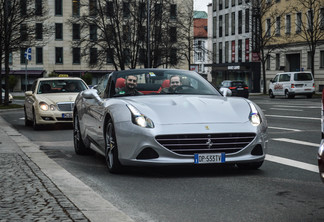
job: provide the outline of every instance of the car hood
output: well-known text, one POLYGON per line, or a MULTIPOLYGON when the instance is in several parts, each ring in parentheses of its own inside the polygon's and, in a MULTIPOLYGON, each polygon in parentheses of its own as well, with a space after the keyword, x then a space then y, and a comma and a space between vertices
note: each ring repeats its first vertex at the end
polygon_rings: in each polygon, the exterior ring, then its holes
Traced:
POLYGON ((240 123, 249 121, 250 107, 246 99, 240 98, 233 98, 217 96, 177 95, 160 95, 158 96, 144 96, 128 97, 126 101, 135 107, 143 114, 152 119, 154 123, 165 124, 184 124, 189 123, 193 124, 198 123, 240 123))
POLYGON ((78 94, 79 93, 53 93, 51 94, 38 94, 36 97, 39 102, 44 101, 48 103, 52 104, 60 102, 74 102, 78 94))

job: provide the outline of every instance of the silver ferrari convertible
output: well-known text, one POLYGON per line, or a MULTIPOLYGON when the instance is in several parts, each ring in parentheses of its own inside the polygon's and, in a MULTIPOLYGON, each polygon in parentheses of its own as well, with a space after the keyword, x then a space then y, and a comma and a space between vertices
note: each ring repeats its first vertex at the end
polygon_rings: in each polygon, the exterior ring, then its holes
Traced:
POLYGON ((268 139, 267 132, 267 122, 263 113, 259 107, 248 99, 236 97, 227 97, 218 92, 211 84, 197 73, 191 71, 172 69, 137 69, 133 70, 116 71, 104 76, 95 88, 85 90, 78 95, 75 102, 73 120, 74 149, 77 154, 88 154, 94 151, 104 156, 110 173, 118 173, 126 166, 196 165, 205 164, 236 164, 239 168, 250 169, 257 169, 262 165, 266 155, 268 139))

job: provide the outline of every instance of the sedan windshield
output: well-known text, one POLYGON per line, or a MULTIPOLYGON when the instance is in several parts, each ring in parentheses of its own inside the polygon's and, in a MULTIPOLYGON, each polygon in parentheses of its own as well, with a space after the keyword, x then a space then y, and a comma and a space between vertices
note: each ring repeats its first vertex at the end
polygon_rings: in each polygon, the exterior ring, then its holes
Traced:
POLYGON ((220 95, 218 91, 205 79, 195 72, 179 70, 156 69, 152 70, 146 69, 141 70, 135 70, 123 71, 119 72, 116 76, 115 83, 115 96, 143 95, 148 95, 178 94, 188 94, 211 95, 220 95))
POLYGON ((87 88, 84 83, 80 80, 66 79, 61 79, 59 80, 45 80, 40 82, 38 88, 37 92, 38 94, 49 93, 65 93, 80 92, 86 89, 88 89, 87 88))

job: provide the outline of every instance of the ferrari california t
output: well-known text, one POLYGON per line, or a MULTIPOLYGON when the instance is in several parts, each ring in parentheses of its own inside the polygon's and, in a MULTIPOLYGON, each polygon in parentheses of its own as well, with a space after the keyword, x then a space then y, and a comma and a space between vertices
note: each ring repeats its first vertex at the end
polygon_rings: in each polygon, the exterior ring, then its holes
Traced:
POLYGON ((236 164, 239 168, 250 169, 257 169, 262 165, 266 155, 268 139, 267 132, 267 122, 263 113, 257 105, 248 99, 237 97, 226 97, 226 93, 221 94, 206 80, 197 73, 191 71, 171 69, 138 69, 134 70, 115 71, 104 76, 94 89, 88 89, 80 93, 76 98, 73 113, 73 134, 75 153, 80 154, 87 154, 95 151, 105 157, 108 170, 112 173, 118 173, 126 166, 142 166, 218 164, 236 164))

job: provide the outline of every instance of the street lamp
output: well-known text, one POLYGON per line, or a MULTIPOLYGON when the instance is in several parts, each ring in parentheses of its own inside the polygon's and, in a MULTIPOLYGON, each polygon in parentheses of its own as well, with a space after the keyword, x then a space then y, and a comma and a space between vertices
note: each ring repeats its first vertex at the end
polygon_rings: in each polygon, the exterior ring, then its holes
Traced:
POLYGON ((150 55, 151 51, 150 53, 150 0, 147 0, 147 68, 150 68, 151 67, 150 60, 151 60, 150 55))

